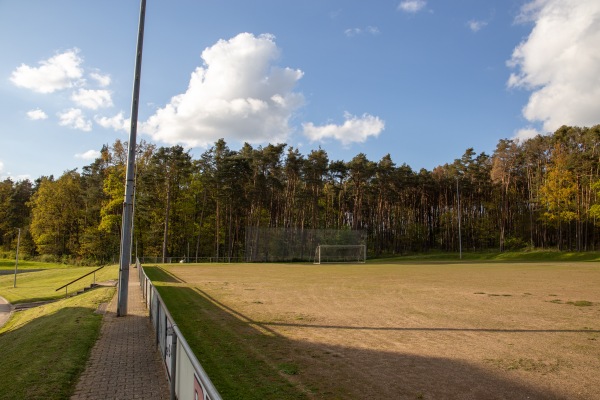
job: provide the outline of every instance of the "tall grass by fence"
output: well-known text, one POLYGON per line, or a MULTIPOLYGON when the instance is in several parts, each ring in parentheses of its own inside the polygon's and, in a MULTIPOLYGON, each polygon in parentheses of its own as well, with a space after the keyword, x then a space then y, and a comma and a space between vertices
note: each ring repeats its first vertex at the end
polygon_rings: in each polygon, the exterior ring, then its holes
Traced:
POLYGON ((150 312, 150 318, 156 333, 156 341, 166 367, 171 386, 171 399, 221 400, 221 397, 197 359, 169 312, 160 295, 151 281, 146 275, 141 265, 138 270, 143 297, 150 312))

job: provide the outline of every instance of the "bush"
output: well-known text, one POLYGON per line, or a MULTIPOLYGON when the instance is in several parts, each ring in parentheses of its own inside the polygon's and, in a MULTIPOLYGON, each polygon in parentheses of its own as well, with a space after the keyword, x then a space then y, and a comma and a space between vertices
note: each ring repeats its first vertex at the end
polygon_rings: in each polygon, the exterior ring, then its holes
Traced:
POLYGON ((504 250, 515 251, 523 250, 527 247, 527 243, 522 239, 518 237, 507 237, 505 240, 504 245, 504 250))
POLYGON ((54 255, 46 254, 42 254, 36 257, 35 256, 35 261, 43 262, 48 263, 60 263, 59 257, 58 257, 54 255))

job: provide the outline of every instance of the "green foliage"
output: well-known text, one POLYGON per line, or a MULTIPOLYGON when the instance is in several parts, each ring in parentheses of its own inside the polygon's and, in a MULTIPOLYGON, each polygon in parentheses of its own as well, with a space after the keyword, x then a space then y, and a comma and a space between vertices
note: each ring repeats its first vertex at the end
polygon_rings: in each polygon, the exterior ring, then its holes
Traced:
POLYGON ((81 195, 80 175, 74 171, 67 171, 58 180, 42 179, 31 201, 32 213, 31 232, 35 243, 40 252, 45 254, 66 255, 76 254, 79 249, 79 242, 81 231, 83 203, 81 195))
POLYGON ((13 182, 10 178, 0 182, 0 251, 6 251, 15 250, 18 238, 18 229, 21 229, 21 246, 20 250, 22 254, 29 254, 33 248, 31 237, 27 228, 30 222, 30 213, 29 202, 33 193, 33 184, 28 180, 13 182))
POLYGON ((116 165, 106 169, 103 184, 103 191, 107 198, 102 207, 100 212, 101 220, 97 228, 100 231, 108 233, 119 232, 121 225, 123 204, 123 200, 125 191, 124 187, 125 177, 125 165, 116 165))
POLYGON ((566 156, 563 148, 558 144, 553 148, 552 159, 553 161, 548 170, 546 176, 546 180, 540 190, 540 202, 544 205, 546 209, 542 214, 542 218, 557 226, 562 222, 568 222, 574 220, 577 216, 575 199, 577 192, 577 186, 573 174, 568 168, 566 156))
POLYGON ((595 219, 595 223, 600 226, 600 180, 599 180, 594 183, 593 183, 591 188, 596 196, 596 203, 591 206, 589 210, 589 215, 593 218, 595 219))
MULTIPOLYGON (((589 128, 563 126, 552 135, 536 137, 526 141, 501 140, 491 156, 468 148, 460 158, 430 170, 413 171, 407 164, 396 165, 389 153, 376 162, 361 153, 347 161, 331 160, 324 149, 311 150, 305 157, 296 149, 279 143, 255 147, 247 144, 234 151, 222 138, 196 160, 182 146, 158 147, 142 142, 137 146, 135 211, 133 239, 139 257, 245 257, 247 228, 348 229, 366 231, 368 253, 375 255, 437 251, 458 252, 460 244, 465 252, 489 250, 552 249, 586 251, 600 248, 600 168, 600 129, 599 125, 589 128)), ((103 146, 100 157, 79 172, 67 171, 60 178, 42 177, 34 182, 0 181, 0 251, 10 254, 16 250, 17 232, 21 229, 21 254, 25 257, 39 256, 79 263, 98 263, 113 259, 119 251, 127 144, 118 140, 111 146, 103 146)))
POLYGON ((522 238, 518 237, 507 237, 505 241, 505 249, 511 251, 516 251, 525 249, 527 246, 527 244, 522 238))

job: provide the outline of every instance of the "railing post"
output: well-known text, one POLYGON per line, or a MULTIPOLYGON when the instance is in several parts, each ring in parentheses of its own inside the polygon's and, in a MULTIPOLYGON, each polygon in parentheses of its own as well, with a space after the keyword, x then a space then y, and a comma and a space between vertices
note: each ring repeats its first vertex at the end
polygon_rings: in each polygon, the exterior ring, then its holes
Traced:
POLYGON ((172 336, 171 359, 171 396, 171 400, 176 400, 176 370, 177 348, 177 336, 174 327, 172 327, 172 336))
POLYGON ((159 335, 160 321, 159 317, 160 315, 160 305, 158 297, 157 298, 156 305, 157 303, 156 310, 155 320, 156 338, 156 343, 157 347, 159 347, 160 341, 160 333, 159 335))

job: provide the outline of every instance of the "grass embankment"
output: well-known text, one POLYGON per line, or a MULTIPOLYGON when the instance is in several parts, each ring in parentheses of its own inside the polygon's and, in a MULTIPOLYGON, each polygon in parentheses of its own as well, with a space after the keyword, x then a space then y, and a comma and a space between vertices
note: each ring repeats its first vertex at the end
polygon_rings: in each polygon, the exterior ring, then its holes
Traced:
MULTIPOLYGON (((257 349, 257 338, 248 327, 246 323, 225 312, 200 292, 190 287, 170 286, 178 280, 157 267, 146 267, 145 271, 156 286, 181 331, 213 383, 224 399, 272 399, 283 400, 308 398, 303 390, 292 383, 284 376, 296 374, 295 369, 283 360, 278 364, 272 365, 261 355, 261 351, 267 351, 270 342, 264 340, 260 349, 257 349)), ((275 336, 268 340, 278 340, 275 336)))
MULTIPOLYGON (((42 262, 19 260, 17 267, 18 271, 28 270, 49 269, 61 269, 69 266, 68 265, 55 263, 42 262)), ((0 259, 0 270, 14 271, 16 262, 14 259, 0 259)))
POLYGON ((412 263, 421 261, 426 262, 465 262, 472 261, 483 262, 487 261, 492 262, 557 262, 566 261, 588 262, 600 261, 600 252, 574 252, 551 250, 535 250, 533 251, 488 252, 462 252, 462 259, 460 259, 459 253, 452 253, 436 252, 420 254, 413 254, 400 256, 382 257, 374 259, 369 259, 368 262, 381 263, 398 262, 407 261, 412 263))
MULTIPOLYGON (((0 276, 0 294, 12 304, 61 299, 52 303, 14 313, 4 327, 0 328, 0 400, 37 399, 68 399, 74 390, 78 377, 83 370, 90 351, 99 335, 102 316, 94 313, 99 304, 109 301, 114 294, 115 288, 99 288, 71 298, 59 299, 65 296, 65 290, 56 291, 57 288, 95 269, 90 267, 71 267, 61 264, 26 262, 20 263, 17 278, 17 287, 13 288, 14 274, 0 276)), ((96 282, 117 278, 118 266, 110 266, 96 272, 96 282)), ((68 288, 70 293, 89 285, 94 278, 90 275, 68 288)), ((0 269, 6 269, 5 260, 0 260, 0 269)), ((14 269, 14 263, 10 267, 14 269)))
MULTIPOLYGON (((36 272, 17 273, 17 288, 13 287, 14 283, 14 274, 0 276, 0 295, 13 304, 58 299, 65 297, 65 289, 56 292, 56 289, 96 269, 98 267, 70 267, 59 264, 31 263, 26 267, 36 272)), ((108 266, 94 273, 96 282, 100 282, 117 278, 118 272, 118 266, 108 266)), ((89 285, 93 282, 94 276, 92 274, 69 286, 68 292, 73 293, 89 285)))
POLYGON ((37 399, 67 399, 73 393, 78 377, 83 370, 90 351, 99 335, 102 316, 94 313, 100 303, 108 302, 114 293, 115 288, 99 288, 83 294, 42 306, 14 313, 6 325, 0 329, 0 400, 37 399))

